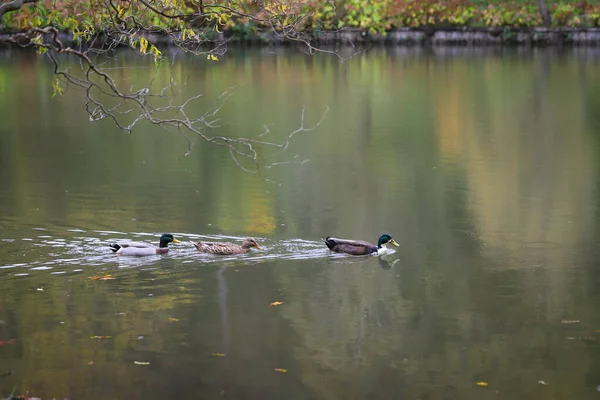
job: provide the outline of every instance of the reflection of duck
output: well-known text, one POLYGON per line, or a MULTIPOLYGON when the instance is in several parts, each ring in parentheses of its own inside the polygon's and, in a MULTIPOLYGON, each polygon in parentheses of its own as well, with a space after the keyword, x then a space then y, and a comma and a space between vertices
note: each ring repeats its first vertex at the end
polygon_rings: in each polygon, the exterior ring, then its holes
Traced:
POLYGON ((135 256, 147 256, 168 253, 168 243, 174 242, 175 244, 180 242, 174 238, 172 234, 163 234, 160 239, 158 248, 150 244, 142 242, 129 242, 111 243, 109 246, 113 252, 118 255, 135 256))
POLYGON ((246 238, 241 245, 225 242, 202 242, 192 243, 198 251, 206 253, 221 255, 225 255, 240 254, 245 253, 251 249, 249 248, 256 248, 260 250, 261 248, 256 241, 252 238, 246 238))
POLYGON ((398 261, 399 263, 399 259, 394 259, 394 260, 390 262, 381 257, 377 257, 378 261, 380 267, 385 270, 391 270, 398 261))
POLYGON ((322 239, 327 246, 331 251, 355 255, 366 255, 376 253, 379 255, 388 254, 390 251, 385 244, 389 243, 395 246, 400 246, 389 234, 382 234, 379 239, 377 246, 371 243, 364 241, 340 239, 329 237, 322 239))

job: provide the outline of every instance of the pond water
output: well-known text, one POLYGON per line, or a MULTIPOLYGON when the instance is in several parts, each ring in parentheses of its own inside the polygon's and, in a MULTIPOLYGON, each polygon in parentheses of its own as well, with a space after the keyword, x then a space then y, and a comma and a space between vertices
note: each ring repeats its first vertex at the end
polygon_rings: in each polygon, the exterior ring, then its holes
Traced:
POLYGON ((211 398, 252 399, 589 399, 600 397, 600 262, 598 244, 600 229, 600 49, 397 49, 372 49, 344 62, 332 55, 309 56, 290 49, 232 49, 217 62, 177 54, 158 76, 151 60, 124 56, 108 62, 120 82, 143 88, 152 78, 165 85, 171 72, 189 95, 204 93, 192 110, 201 115, 223 92, 236 85, 234 93, 220 111, 221 125, 213 134, 255 136, 269 127, 268 140, 282 140, 300 126, 303 104, 307 126, 318 121, 329 106, 324 122, 312 131, 297 133, 283 162, 259 176, 242 171, 223 149, 147 124, 127 136, 105 120, 91 124, 83 109, 81 93, 70 88, 63 97, 52 97, 52 70, 41 58, 14 51, 0 54, 0 395, 25 394, 42 398, 97 399, 211 398), (355 257, 330 253, 319 238, 330 236, 376 241, 381 233, 390 233, 401 246, 386 257, 355 257), (170 245, 169 255, 130 259, 110 255, 109 241, 129 238, 156 243, 163 232, 173 233, 182 243, 170 245), (240 240, 254 236, 264 250, 227 258, 197 254, 190 240, 240 240))

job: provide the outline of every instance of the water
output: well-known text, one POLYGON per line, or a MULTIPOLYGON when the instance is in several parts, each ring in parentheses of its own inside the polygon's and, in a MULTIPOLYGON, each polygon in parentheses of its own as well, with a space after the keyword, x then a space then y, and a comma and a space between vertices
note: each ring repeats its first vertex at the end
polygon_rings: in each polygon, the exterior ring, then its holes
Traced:
MULTIPOLYGON (((232 162, 225 150, 195 141, 188 156, 189 139, 147 124, 128 136, 105 121, 91 124, 82 111, 80 93, 70 88, 63 98, 52 98, 52 73, 45 62, 21 53, 3 53, 0 67, 0 396, 13 391, 47 399, 167 398, 298 399, 595 399, 600 381, 600 279, 598 258, 600 53, 597 49, 541 50, 447 48, 434 50, 404 49, 373 50, 344 62, 332 56, 309 56, 287 50, 232 50, 218 62, 175 56, 174 77, 188 81, 183 94, 205 94, 193 109, 202 112, 225 90, 240 85, 220 113, 224 123, 215 134, 257 136, 268 126, 272 140, 282 140, 299 126, 302 106, 306 106, 306 125, 317 122, 328 106, 330 111, 318 129, 296 135, 290 150, 276 161, 310 160, 301 164, 280 164, 258 176, 245 173, 232 162), (330 253, 318 239, 326 235, 374 241, 387 231, 402 245, 387 257, 353 257, 330 253), (113 256, 107 246, 111 240, 128 238, 156 243, 161 232, 171 232, 183 243, 170 245, 170 255, 133 259, 113 256), (265 251, 226 257, 196 254, 189 240, 240 240, 254 236, 265 251)), ((151 61, 123 58, 111 61, 121 83, 142 87, 156 74, 151 61)), ((156 78, 160 85, 169 81, 166 73, 156 78)))

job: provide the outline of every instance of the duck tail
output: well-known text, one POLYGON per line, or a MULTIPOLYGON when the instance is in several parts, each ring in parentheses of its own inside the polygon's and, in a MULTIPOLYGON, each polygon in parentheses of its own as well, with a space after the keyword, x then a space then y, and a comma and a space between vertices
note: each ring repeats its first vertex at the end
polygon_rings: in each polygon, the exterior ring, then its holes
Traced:
POLYGON ((190 240, 190 244, 192 244, 196 249, 200 249, 199 248, 201 242, 196 242, 198 243, 192 242, 190 240))
POLYGON ((114 252, 116 253, 120 248, 121 250, 121 246, 119 244, 115 243, 110 243, 112 244, 109 244, 110 249, 114 252))

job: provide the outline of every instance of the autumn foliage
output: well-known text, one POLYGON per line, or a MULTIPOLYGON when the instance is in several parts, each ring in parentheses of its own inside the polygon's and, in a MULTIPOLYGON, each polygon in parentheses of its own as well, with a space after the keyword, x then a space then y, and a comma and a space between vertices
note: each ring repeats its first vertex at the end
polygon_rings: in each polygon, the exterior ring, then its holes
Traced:
MULTIPOLYGON (((258 1, 254 0, 206 1, 167 0, 142 2, 121 0, 109 2, 94 0, 83 1, 69 0, 65 1, 45 0, 22 7, 18 10, 3 15, 4 29, 9 30, 25 30, 35 27, 53 26, 59 29, 81 35, 112 28, 115 24, 124 29, 143 27, 157 32, 178 30, 184 35, 207 34, 224 31, 234 35, 242 35, 261 29, 281 30, 290 25, 297 31, 322 31, 352 28, 381 33, 398 28, 479 26, 484 27, 534 27, 543 25, 536 2, 516 2, 476 3, 471 0, 383 0, 379 1, 361 0, 258 1)), ((583 1, 576 3, 560 3, 550 6, 552 25, 560 27, 594 27, 600 25, 600 5, 583 1)))

